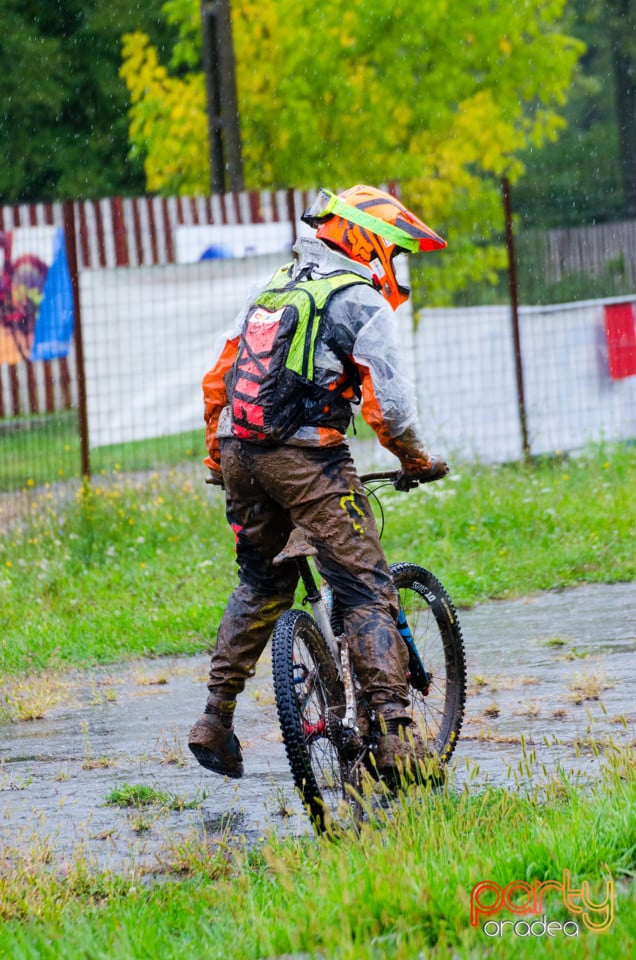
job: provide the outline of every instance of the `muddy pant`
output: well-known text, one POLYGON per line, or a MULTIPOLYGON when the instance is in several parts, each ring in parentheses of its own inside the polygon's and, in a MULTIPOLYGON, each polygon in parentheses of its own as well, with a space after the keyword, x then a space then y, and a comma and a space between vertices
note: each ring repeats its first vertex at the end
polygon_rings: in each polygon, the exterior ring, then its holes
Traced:
POLYGON ((240 583, 231 595, 219 627, 216 648, 212 657, 208 687, 214 700, 233 700, 241 692, 268 640, 278 616, 292 605, 299 574, 293 560, 274 567, 271 560, 282 550, 293 527, 298 525, 318 552, 316 563, 343 615, 345 629, 351 640, 351 653, 356 674, 372 705, 386 716, 403 716, 408 700, 406 648, 395 625, 399 602, 380 543, 375 522, 347 447, 322 448, 268 447, 231 439, 221 441, 221 467, 225 486, 227 518, 235 534, 240 583))

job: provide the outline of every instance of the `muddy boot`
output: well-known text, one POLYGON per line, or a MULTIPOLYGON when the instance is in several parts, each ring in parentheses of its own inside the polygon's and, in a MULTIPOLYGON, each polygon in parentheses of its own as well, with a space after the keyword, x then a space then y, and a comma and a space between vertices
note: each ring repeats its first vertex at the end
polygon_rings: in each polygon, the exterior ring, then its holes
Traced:
POLYGON ((405 783, 424 780, 421 761, 429 761, 432 755, 426 746, 419 733, 411 724, 410 717, 396 717, 386 718, 379 716, 380 733, 374 754, 376 768, 381 777, 392 787, 405 783))
POLYGON ((241 778, 243 774, 243 763, 240 743, 233 730, 233 714, 236 701, 216 701, 209 699, 204 712, 190 732, 188 745, 199 764, 211 771, 232 778, 241 778))

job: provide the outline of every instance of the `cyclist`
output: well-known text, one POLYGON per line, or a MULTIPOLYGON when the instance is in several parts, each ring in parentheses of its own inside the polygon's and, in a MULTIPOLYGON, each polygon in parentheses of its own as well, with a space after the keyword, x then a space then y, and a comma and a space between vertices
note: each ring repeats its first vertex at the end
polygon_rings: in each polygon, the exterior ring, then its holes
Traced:
POLYGON ((336 196, 323 189, 302 219, 317 232, 295 242, 296 260, 279 270, 238 316, 216 362, 203 381, 208 459, 212 480, 225 488, 227 518, 235 534, 239 581, 225 608, 211 660, 206 709, 189 734, 189 747, 201 765, 220 774, 239 778, 243 772, 241 748, 232 726, 236 701, 262 652, 279 615, 292 605, 298 575, 294 560, 272 565, 296 525, 317 552, 317 565, 343 615, 357 679, 379 722, 376 766, 385 775, 427 754, 417 731, 408 732, 408 655, 396 626, 398 601, 369 505, 352 460, 345 433, 357 403, 382 444, 398 458, 407 477, 440 477, 449 471, 444 461, 430 454, 420 435, 412 386, 404 377, 401 351, 395 335, 392 311, 407 300, 410 291, 397 282, 395 258, 401 253, 442 249, 446 243, 397 199, 373 187, 357 185, 336 196))

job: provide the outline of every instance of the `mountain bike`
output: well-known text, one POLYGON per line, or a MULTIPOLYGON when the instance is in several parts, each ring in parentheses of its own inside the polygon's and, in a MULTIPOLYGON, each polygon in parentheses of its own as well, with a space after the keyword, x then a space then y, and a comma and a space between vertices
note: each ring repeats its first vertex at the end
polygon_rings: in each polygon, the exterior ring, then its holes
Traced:
MULTIPOLYGON (((381 727, 355 679, 344 622, 329 588, 318 581, 308 560, 318 552, 306 541, 301 530, 295 529, 274 563, 295 559, 312 613, 297 608, 284 612, 278 620, 272 636, 273 679, 277 709, 285 748, 295 785, 317 832, 325 832, 347 822, 358 823, 364 815, 366 786, 375 782, 382 788, 373 757, 381 727)), ((431 572, 416 564, 405 562, 389 565, 399 596, 398 630, 408 650, 409 716, 426 744, 439 779, 456 746, 463 720, 466 680, 464 644, 457 613, 445 588, 431 572)), ((403 490, 418 485, 398 471, 362 475, 361 480, 369 496, 380 507, 382 535, 385 517, 377 490, 390 484, 403 490)))

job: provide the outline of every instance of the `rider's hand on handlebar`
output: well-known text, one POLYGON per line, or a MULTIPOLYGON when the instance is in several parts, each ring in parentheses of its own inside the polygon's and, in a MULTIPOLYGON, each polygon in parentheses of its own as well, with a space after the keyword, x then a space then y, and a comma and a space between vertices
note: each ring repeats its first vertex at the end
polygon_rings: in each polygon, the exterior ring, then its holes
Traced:
POLYGON ((440 479, 446 476, 449 472, 449 467, 445 460, 441 457, 432 454, 430 469, 421 474, 417 478, 422 482, 428 482, 440 479))
POLYGON ((419 481, 416 476, 409 474, 402 470, 397 472, 395 479, 393 483, 396 490, 404 492, 413 489, 419 485, 419 481))
POLYGON ((430 467, 424 471, 410 472, 402 470, 396 479, 394 487, 398 490, 409 490, 421 483, 431 482, 442 478, 448 474, 449 468, 446 462, 443 458, 433 455, 431 459, 430 467))

